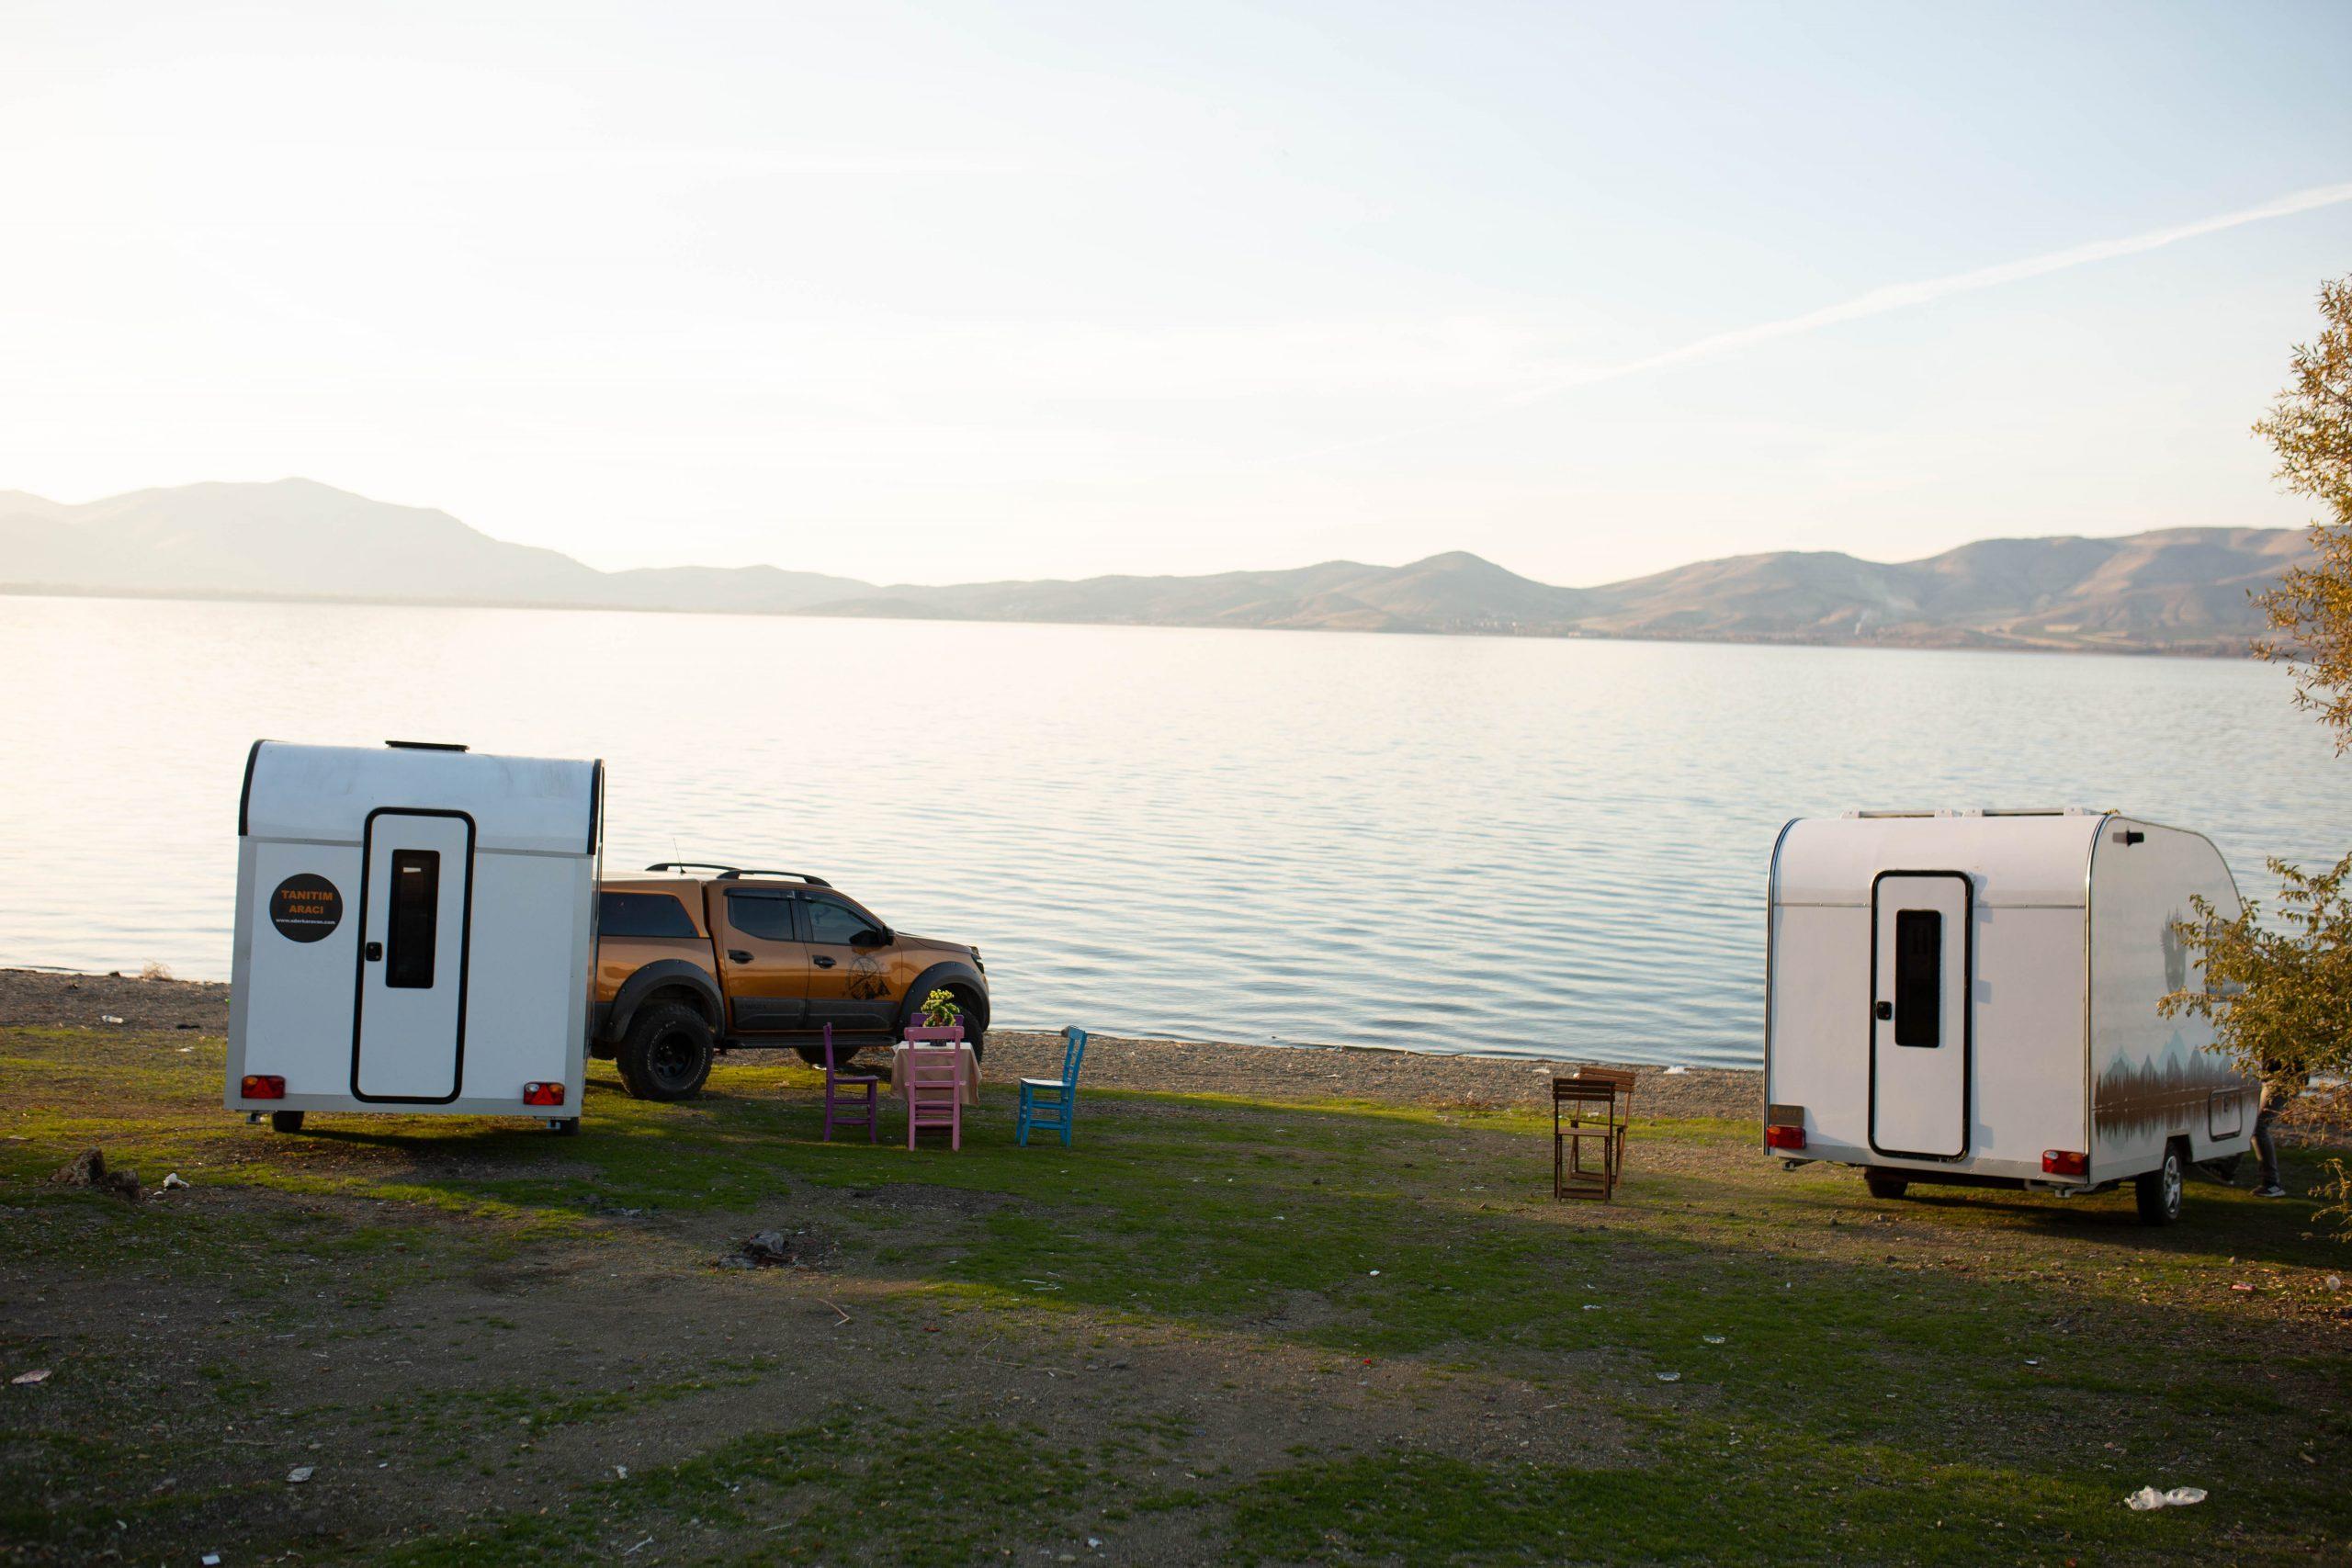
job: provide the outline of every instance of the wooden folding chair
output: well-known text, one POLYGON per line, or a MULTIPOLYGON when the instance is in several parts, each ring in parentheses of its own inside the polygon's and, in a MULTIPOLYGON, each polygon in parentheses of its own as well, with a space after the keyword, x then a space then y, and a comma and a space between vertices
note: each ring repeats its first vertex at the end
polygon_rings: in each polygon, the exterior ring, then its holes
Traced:
POLYGON ((1577 1081, 1609 1085, 1616 1096, 1611 1116, 1615 1126, 1614 1170, 1620 1179, 1625 1168, 1626 1146, 1636 1074, 1633 1069, 1579 1065, 1572 1075, 1577 1081))
POLYGON ((1563 1076, 1553 1080, 1555 1199, 1611 1200, 1616 1181, 1620 1128, 1615 1118, 1616 1090, 1611 1085, 1563 1076), (1587 1153, 1588 1145, 1597 1145, 1598 1162, 1593 1164, 1587 1153))

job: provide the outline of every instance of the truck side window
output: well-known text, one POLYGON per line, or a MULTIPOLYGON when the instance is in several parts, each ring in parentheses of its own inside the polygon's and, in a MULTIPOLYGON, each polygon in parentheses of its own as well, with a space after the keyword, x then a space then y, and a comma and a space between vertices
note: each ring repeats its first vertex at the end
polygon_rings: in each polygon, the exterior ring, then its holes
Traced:
POLYGON ((1904 909, 1895 913, 1894 1043, 1899 1046, 1936 1047, 1940 1044, 1941 1002, 1942 914, 1935 910, 1904 909))
POLYGON ((803 900, 810 919, 812 942, 845 946, 857 944, 862 932, 869 943, 878 943, 883 934, 871 922, 844 905, 823 899, 811 898, 803 900))
POLYGON ((799 941, 792 912, 794 900, 788 897, 737 893, 729 893, 727 897, 729 920, 737 931, 757 939, 782 942, 799 941))
POLYGON ((440 853, 433 851, 395 850, 390 858, 391 885, 387 935, 387 969, 384 984, 390 988, 431 988, 434 985, 437 923, 440 853))
POLYGON ((699 933, 681 899, 662 894, 605 893, 599 897, 598 930, 601 936, 627 938, 694 938, 699 933))

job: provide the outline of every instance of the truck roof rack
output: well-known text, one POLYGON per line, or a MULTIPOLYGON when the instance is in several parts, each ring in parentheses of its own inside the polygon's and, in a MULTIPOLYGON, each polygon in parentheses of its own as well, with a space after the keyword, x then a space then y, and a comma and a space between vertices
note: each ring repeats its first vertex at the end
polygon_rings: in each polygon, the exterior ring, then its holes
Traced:
POLYGON ((809 874, 766 868, 728 869, 719 874, 718 880, 729 880, 751 876, 768 876, 792 878, 814 886, 831 887, 831 884, 824 878, 809 874))
POLYGON ((815 886, 831 887, 831 884, 822 877, 808 874, 764 868, 740 868, 717 863, 668 862, 652 863, 645 868, 648 872, 672 872, 706 871, 715 873, 717 880, 734 880, 751 876, 770 876, 793 878, 815 886))

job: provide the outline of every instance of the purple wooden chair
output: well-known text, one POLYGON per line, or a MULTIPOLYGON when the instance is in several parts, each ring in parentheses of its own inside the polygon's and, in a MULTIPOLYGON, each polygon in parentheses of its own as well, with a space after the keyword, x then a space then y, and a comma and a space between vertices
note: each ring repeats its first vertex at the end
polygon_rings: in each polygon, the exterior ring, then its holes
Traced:
POLYGON ((824 1141, 831 1141, 836 1123, 852 1127, 862 1122, 868 1127, 869 1143, 877 1142, 879 1076, 845 1075, 838 1069, 831 1023, 822 1031, 825 1066, 825 1101, 824 1141))
POLYGON ((964 1055, 959 1043, 951 1043, 944 1047, 910 1044, 905 1055, 905 1071, 901 1089, 908 1106, 908 1148, 915 1148, 919 1128, 945 1127, 950 1131, 952 1150, 960 1150, 960 1114, 964 1086, 964 1055))

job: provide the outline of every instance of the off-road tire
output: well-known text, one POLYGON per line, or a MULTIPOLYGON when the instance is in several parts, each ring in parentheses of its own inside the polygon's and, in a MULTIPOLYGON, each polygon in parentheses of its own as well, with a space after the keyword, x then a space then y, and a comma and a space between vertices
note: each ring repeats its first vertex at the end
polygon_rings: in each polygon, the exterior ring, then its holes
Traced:
POLYGON ((1864 1178, 1867 1190, 1872 1197, 1883 1200, 1898 1200, 1905 1197, 1909 1184, 1908 1179, 1899 1176, 1871 1170, 1865 1172, 1864 1178))
POLYGON ((274 1132, 294 1134, 302 1131, 306 1113, 299 1109, 270 1111, 270 1122, 274 1132))
POLYGON ((2167 1144, 2159 1168, 2135 1178, 2134 1183, 2137 1210, 2142 1223, 2158 1227, 2175 1223, 2180 1216, 2188 1160, 2179 1143, 2167 1144))
POLYGON ((683 1002, 651 1002, 636 1010, 615 1058, 625 1089, 635 1099, 670 1102, 691 1098, 699 1092, 708 1075, 716 1051, 711 1028, 697 1010, 683 1002))

